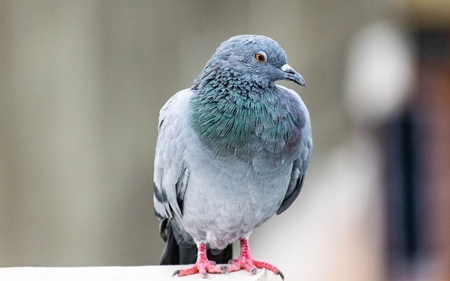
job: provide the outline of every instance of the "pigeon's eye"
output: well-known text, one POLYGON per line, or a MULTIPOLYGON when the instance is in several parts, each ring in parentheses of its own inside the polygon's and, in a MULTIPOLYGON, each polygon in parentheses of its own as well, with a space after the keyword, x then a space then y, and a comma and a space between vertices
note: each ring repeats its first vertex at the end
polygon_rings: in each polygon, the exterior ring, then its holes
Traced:
POLYGON ((254 57, 257 62, 265 62, 267 59, 267 55, 263 52, 259 52, 255 54, 254 53, 254 57))

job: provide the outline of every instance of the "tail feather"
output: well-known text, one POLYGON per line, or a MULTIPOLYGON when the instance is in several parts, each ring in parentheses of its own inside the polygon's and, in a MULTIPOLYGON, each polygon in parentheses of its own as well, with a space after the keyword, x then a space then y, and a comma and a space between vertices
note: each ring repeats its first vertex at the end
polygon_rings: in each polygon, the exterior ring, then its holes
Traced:
POLYGON ((166 224, 166 228, 164 232, 166 236, 162 238, 165 240, 165 244, 160 261, 160 265, 173 265, 180 264, 179 246, 178 245, 175 239, 170 226, 166 224))
POLYGON ((221 251, 220 253, 216 254, 214 250, 208 250, 207 254, 209 259, 214 261, 218 264, 225 264, 229 262, 232 258, 232 244, 229 244, 226 248, 221 251))
MULTIPOLYGON (((160 265, 192 264, 196 262, 197 256, 197 248, 195 244, 179 246, 176 240, 170 223, 163 223, 165 229, 160 233, 164 233, 163 239, 165 240, 165 244, 162 255, 160 261, 160 265)), ((213 250, 214 251, 208 250, 207 255, 210 260, 214 261, 219 264, 223 264, 226 263, 232 259, 232 244, 229 244, 225 249, 221 251, 213 250)))

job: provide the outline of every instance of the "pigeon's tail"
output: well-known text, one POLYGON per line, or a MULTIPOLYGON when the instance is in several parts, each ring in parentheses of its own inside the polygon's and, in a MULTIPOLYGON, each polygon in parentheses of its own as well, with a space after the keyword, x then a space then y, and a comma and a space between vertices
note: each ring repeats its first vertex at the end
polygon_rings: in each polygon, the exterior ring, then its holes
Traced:
POLYGON ((211 261, 215 261, 218 264, 227 264, 231 259, 232 261, 232 244, 229 244, 226 248, 221 251, 213 250, 208 250, 207 253, 208 257, 211 261))
POLYGON ((178 245, 175 239, 170 226, 166 226, 169 228, 166 231, 165 244, 160 261, 160 265, 173 265, 180 264, 179 246, 178 245))
POLYGON ((165 244, 162 255, 160 261, 160 265, 169 265, 188 264, 192 264, 196 262, 197 256, 197 248, 195 244, 185 244, 181 246, 178 244, 172 231, 171 226, 168 226, 169 229, 166 229, 166 239, 165 244))
MULTIPOLYGON (((171 224, 167 222, 161 224, 165 227, 162 237, 165 241, 165 245, 163 251, 160 261, 160 265, 195 264, 197 257, 197 248, 195 244, 187 244, 179 245, 175 237, 171 224)), ((218 264, 225 264, 232 259, 232 243, 225 248, 226 249, 220 250, 208 250, 207 255, 210 260, 214 261, 218 264)))

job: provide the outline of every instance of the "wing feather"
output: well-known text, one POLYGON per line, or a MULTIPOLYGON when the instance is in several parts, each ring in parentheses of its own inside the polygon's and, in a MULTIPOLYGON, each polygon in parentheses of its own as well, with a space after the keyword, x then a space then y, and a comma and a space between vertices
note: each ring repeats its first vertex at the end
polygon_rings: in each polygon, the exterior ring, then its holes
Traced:
POLYGON ((291 206, 299 194, 302 188, 307 168, 308 168, 312 153, 313 142, 312 141, 311 123, 309 113, 307 109, 299 95, 294 91, 285 87, 277 85, 279 87, 285 89, 298 99, 302 111, 305 115, 305 124, 302 130, 301 138, 302 138, 300 146, 298 153, 298 157, 293 163, 292 171, 288 189, 282 203, 276 213, 278 215, 282 213, 291 206))
POLYGON ((190 89, 185 89, 172 96, 160 110, 160 114, 158 128, 158 136, 156 148, 154 167, 154 205, 156 214, 161 218, 171 218, 175 215, 182 217, 182 211, 180 205, 183 198, 186 187, 186 180, 188 173, 185 163, 183 161, 183 153, 188 141, 187 130, 187 124, 189 117, 189 100, 193 93, 190 89))

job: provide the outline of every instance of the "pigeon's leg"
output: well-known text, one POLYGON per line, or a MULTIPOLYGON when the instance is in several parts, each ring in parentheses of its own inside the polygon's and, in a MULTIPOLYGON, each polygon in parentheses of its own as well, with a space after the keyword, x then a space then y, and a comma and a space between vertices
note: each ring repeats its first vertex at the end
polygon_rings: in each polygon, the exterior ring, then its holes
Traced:
POLYGON ((216 263, 207 259, 206 250, 206 242, 197 244, 198 251, 197 260, 195 264, 190 268, 182 270, 178 270, 173 273, 173 276, 177 275, 181 277, 182 276, 191 275, 196 273, 200 273, 203 278, 207 278, 207 273, 224 273, 228 270, 226 266, 219 266, 215 264, 216 263))
POLYGON ((238 258, 229 262, 228 271, 229 272, 237 271, 241 269, 245 269, 252 274, 256 274, 258 268, 264 268, 271 271, 275 274, 280 276, 284 281, 284 276, 282 272, 276 267, 272 265, 265 262, 257 261, 253 260, 251 256, 248 242, 248 238, 240 238, 240 254, 238 258))

